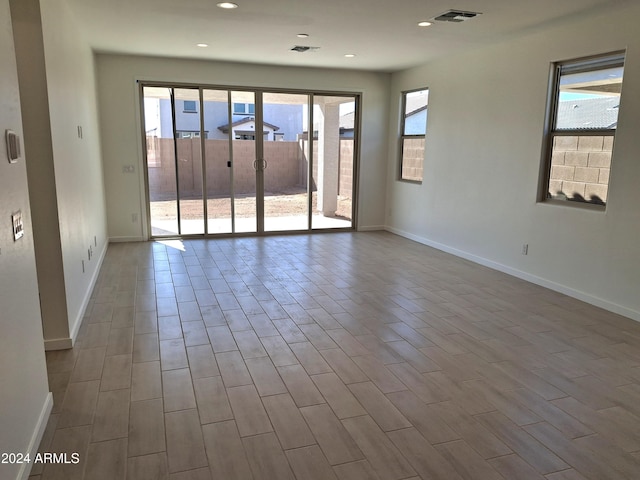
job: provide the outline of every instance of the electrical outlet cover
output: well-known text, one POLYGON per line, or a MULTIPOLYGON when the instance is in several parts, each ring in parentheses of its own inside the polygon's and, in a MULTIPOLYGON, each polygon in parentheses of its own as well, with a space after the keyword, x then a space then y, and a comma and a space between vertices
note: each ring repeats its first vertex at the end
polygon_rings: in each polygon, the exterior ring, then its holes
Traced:
POLYGON ((10 130, 5 130, 5 137, 7 149, 7 155, 9 163, 17 163, 17 162, 21 155, 20 148, 20 140, 18 136, 14 131, 10 130))
POLYGON ((17 211, 16 213, 12 214, 12 223, 13 227, 12 227, 14 239, 15 242, 22 237, 23 237, 24 233, 23 223, 22 218, 21 211, 17 211))

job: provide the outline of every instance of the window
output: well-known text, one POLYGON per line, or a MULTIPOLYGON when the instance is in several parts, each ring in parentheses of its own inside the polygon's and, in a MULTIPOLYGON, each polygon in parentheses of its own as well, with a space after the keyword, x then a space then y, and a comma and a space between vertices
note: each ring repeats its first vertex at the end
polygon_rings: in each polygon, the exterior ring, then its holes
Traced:
POLYGON ((548 107, 544 157, 544 179, 541 183, 541 201, 564 201, 604 207, 607 201, 609 180, 614 140, 617 124, 623 75, 624 53, 617 53, 603 56, 557 63, 553 65, 550 83, 550 98, 552 103, 548 107))
POLYGON ((197 112, 196 107, 196 101, 192 100, 185 100, 184 103, 183 107, 183 111, 186 113, 195 113, 197 112))
POLYGON ((236 132, 235 135, 235 139, 238 140, 255 140, 255 133, 246 133, 236 132))
POLYGON ((400 179, 409 181, 420 182, 423 180, 423 168, 425 145, 425 140, 427 121, 428 89, 422 89, 402 93, 402 102, 400 156, 401 161, 400 170, 400 179))
MULTIPOLYGON (((200 131, 181 130, 177 130, 176 133, 176 138, 185 139, 190 139, 199 138, 202 136, 201 135, 200 131)), ((204 133, 204 138, 207 139, 208 137, 208 133, 206 130, 204 133)))
POLYGON ((237 115, 250 115, 255 114, 255 106, 254 104, 244 103, 234 103, 233 106, 233 113, 237 115))

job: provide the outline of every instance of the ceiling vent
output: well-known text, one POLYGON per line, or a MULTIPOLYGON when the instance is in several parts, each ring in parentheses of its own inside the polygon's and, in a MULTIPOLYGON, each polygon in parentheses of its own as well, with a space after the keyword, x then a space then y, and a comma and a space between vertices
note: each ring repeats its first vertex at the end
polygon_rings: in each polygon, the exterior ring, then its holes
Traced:
POLYGON ((294 51, 300 53, 304 53, 310 51, 315 51, 319 49, 321 47, 303 46, 297 45, 292 48, 289 50, 294 51))
POLYGON ((433 20, 437 21, 448 22, 452 22, 457 23, 469 20, 475 17, 481 13, 477 12, 472 12, 456 10, 450 10, 446 12, 435 17, 433 20))

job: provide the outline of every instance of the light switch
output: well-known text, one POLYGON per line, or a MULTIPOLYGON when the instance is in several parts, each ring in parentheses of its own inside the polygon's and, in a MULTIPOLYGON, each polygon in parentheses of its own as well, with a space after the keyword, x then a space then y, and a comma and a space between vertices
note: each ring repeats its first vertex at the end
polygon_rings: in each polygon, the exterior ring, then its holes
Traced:
POLYGON ((21 211, 17 211, 16 213, 12 214, 12 219, 13 231, 14 241, 16 241, 24 235, 24 231, 22 218, 21 211))

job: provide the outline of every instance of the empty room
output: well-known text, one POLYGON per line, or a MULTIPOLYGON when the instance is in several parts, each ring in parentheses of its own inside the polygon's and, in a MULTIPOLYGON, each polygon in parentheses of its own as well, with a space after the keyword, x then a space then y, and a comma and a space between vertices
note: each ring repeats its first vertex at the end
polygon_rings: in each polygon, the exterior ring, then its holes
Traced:
POLYGON ((515 2, 505 0, 298 2, 280 0, 202 1, 0 0, 0 136, 0 479, 41 480, 281 480, 611 480, 640 478, 640 135, 640 33, 636 26, 640 8, 636 0, 583 0, 515 2))

